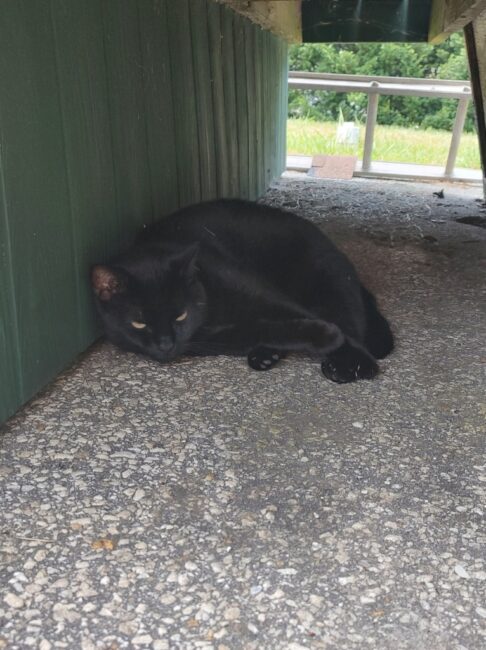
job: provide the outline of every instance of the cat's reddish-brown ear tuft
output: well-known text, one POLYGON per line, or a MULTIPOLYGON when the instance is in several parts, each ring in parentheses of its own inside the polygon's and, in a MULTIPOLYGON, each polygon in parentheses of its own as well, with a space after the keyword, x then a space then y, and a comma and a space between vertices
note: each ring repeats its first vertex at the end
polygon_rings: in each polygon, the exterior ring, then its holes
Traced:
POLYGON ((117 272, 107 266, 97 265, 91 268, 91 280, 94 291, 100 300, 107 302, 112 298, 114 294, 119 293, 125 288, 122 280, 117 272))

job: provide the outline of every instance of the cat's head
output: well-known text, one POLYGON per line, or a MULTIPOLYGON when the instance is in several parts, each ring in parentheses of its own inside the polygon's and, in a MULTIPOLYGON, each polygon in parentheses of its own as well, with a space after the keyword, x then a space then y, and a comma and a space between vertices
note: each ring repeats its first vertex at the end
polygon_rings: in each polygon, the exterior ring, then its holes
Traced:
POLYGON ((163 362, 168 361, 183 353, 189 341, 204 321, 206 312, 206 295, 198 276, 196 262, 198 249, 196 245, 184 249, 168 252, 146 249, 136 250, 116 265, 95 265, 91 271, 91 280, 98 308, 108 339, 123 349, 144 354, 163 362))

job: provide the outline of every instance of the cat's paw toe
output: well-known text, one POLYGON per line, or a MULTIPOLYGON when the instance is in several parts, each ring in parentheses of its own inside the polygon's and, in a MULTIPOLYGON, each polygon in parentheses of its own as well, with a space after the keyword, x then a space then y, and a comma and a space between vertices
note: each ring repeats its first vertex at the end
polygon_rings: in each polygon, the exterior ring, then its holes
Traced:
POLYGON ((375 360, 364 350, 347 343, 342 347, 327 356, 321 364, 322 373, 330 380, 339 383, 347 383, 363 379, 372 379, 379 373, 379 367, 375 360))
POLYGON ((263 347, 259 347, 250 351, 248 355, 248 363, 251 368, 259 371, 272 369, 278 362, 281 358, 280 354, 274 350, 263 347))

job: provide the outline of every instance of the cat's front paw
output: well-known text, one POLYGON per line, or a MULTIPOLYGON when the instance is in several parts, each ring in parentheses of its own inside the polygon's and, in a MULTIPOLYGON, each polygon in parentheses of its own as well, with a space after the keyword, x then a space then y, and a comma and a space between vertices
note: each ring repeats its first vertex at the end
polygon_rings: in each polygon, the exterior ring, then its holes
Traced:
POLYGON ((322 373, 329 379, 338 383, 347 383, 355 381, 359 379, 371 379, 377 375, 379 371, 377 363, 364 349, 355 346, 347 340, 343 345, 333 352, 327 355, 321 365, 322 373))
POLYGON ((250 351, 248 355, 248 363, 251 368, 259 371, 272 369, 279 361, 283 357, 278 351, 262 346, 258 346, 250 351))

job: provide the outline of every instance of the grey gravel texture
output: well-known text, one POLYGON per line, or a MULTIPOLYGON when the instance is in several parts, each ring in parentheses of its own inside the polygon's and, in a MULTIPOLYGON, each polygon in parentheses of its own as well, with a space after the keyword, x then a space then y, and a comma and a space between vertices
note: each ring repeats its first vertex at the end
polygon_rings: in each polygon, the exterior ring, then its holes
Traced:
POLYGON ((2 429, 0 475, 0 649, 207 649, 476 650, 486 647, 486 462, 485 449, 486 229, 455 222, 456 218, 486 215, 478 190, 446 186, 444 200, 431 194, 440 186, 371 181, 327 182, 289 177, 274 185, 264 200, 288 207, 322 224, 353 260, 392 323, 397 337, 397 351, 381 364, 383 373, 375 380, 339 386, 323 379, 317 363, 291 356, 269 373, 252 372, 242 358, 183 359, 166 366, 98 344, 2 429))

